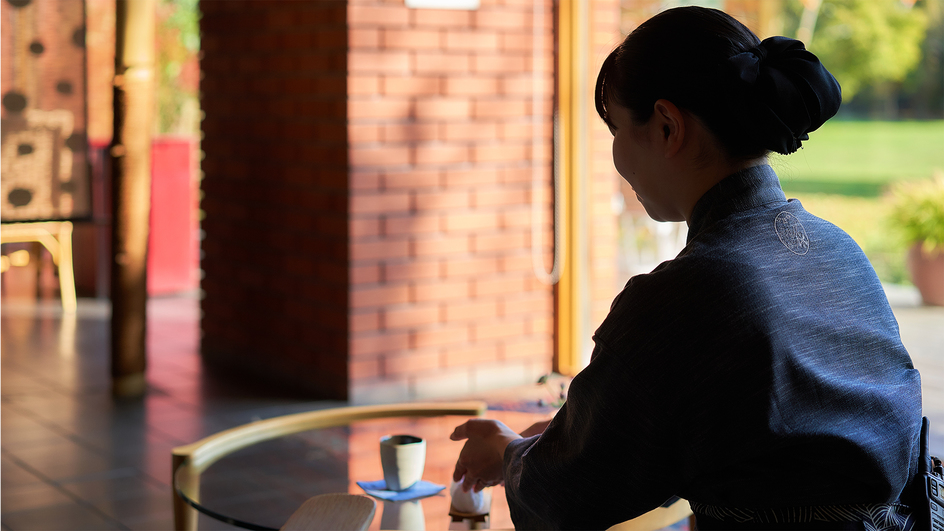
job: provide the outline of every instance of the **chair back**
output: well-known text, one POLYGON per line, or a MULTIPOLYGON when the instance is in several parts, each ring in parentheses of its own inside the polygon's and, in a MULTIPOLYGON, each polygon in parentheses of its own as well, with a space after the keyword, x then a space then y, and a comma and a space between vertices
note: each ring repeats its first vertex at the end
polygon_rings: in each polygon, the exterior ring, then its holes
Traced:
POLYGON ((280 531, 366 531, 372 522, 376 509, 376 503, 371 499, 365 496, 341 493, 318 495, 307 500, 292 514, 286 523, 282 526, 280 531))

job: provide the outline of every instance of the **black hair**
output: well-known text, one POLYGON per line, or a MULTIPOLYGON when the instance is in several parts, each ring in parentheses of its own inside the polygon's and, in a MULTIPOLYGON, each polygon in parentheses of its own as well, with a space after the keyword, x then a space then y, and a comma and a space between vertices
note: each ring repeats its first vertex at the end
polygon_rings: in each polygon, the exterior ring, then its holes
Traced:
POLYGON ((771 151, 787 154, 797 150, 807 135, 836 113, 841 101, 839 85, 813 54, 807 51, 799 41, 776 36, 763 41, 737 20, 719 10, 697 7, 680 7, 664 11, 641 24, 605 59, 597 79, 595 94, 596 110, 610 126, 606 107, 609 100, 626 107, 636 123, 647 123, 658 99, 665 99, 696 116, 717 138, 732 160, 762 157, 771 151))

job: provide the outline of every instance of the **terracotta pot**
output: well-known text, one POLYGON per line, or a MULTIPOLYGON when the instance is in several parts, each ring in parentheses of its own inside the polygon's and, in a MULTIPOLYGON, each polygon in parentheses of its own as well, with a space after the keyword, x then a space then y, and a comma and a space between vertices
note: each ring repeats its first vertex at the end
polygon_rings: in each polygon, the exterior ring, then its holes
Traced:
POLYGON ((924 250, 921 243, 917 243, 911 247, 908 256, 908 266, 912 277, 912 281, 919 291, 925 305, 944 306, 944 247, 939 247, 930 252, 924 250))

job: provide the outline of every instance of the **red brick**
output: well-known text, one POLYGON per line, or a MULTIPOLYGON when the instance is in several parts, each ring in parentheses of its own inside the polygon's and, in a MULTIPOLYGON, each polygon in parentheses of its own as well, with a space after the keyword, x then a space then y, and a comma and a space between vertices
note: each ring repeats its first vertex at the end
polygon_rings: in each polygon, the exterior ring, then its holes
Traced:
POLYGON ((376 190, 380 188, 381 178, 380 174, 378 172, 368 171, 357 171, 350 174, 349 185, 351 190, 376 190))
POLYGON ((506 230, 511 229, 530 228, 532 220, 531 208, 516 208, 514 209, 506 209, 501 212, 500 223, 501 227, 506 230))
POLYGON ((374 124, 350 124, 348 127, 348 138, 351 143, 375 143, 380 141, 380 135, 381 131, 380 127, 374 124))
MULTIPOLYGON (((532 183, 534 174, 532 167, 526 167, 512 168, 508 167, 502 171, 501 182, 506 184, 525 183, 532 183)), ((550 170, 549 166, 546 170, 542 170, 544 175, 550 176, 550 170)), ((545 193, 545 197, 548 197, 545 193)))
POLYGON ((522 116, 529 116, 531 112, 531 101, 522 99, 486 99, 474 101, 472 114, 474 118, 503 118, 507 119, 522 116))
POLYGON ((444 48, 448 50, 491 51, 497 51, 499 48, 499 38, 498 33, 485 31, 447 31, 445 37, 444 48))
POLYGON ((525 334, 525 319, 512 319, 504 318, 498 321, 480 322, 473 324, 473 336, 475 341, 481 341, 505 338, 512 338, 516 339, 525 334))
POLYGON ((437 280, 433 281, 417 282, 413 285, 412 291, 414 300, 420 303, 434 301, 443 301, 461 299, 468 299, 470 292, 470 282, 464 279, 450 280, 437 280))
POLYGON ((498 138, 498 124, 494 122, 477 122, 469 122, 447 123, 442 124, 443 130, 443 139, 447 141, 478 140, 489 140, 498 138))
POLYGON ((351 166, 397 166, 410 164, 412 160, 410 148, 406 145, 398 146, 384 146, 362 147, 352 146, 349 151, 351 166))
POLYGON ((409 301, 409 289, 407 285, 352 286, 349 292, 349 302, 352 309, 379 307, 384 307, 388 305, 405 303, 409 301))
MULTIPOLYGON (((531 54, 535 44, 535 36, 531 33, 516 33, 506 32, 501 34, 500 47, 501 51, 516 52, 531 54)), ((538 52, 551 53, 549 46, 553 43, 553 35, 542 35, 540 38, 544 43, 538 42, 538 52)))
POLYGON ((516 187, 510 187, 506 186, 501 188, 479 188, 474 190, 472 194, 473 198, 472 202, 473 206, 477 208, 494 206, 515 205, 525 205, 530 203, 530 188, 516 187))
POLYGON ((533 267, 533 263, 530 254, 531 253, 524 252, 514 255, 504 255, 499 258, 499 270, 503 272, 512 272, 531 271, 533 267))
POLYGON ((498 314, 497 300, 477 300, 475 301, 458 301, 445 303, 445 321, 450 322, 465 321, 487 319, 495 318, 498 314))
POLYGON ((471 159, 469 147, 463 145, 459 145, 439 143, 433 144, 420 144, 415 147, 415 163, 418 165, 426 165, 468 162, 471 159))
POLYGON ((464 95, 495 95, 499 93, 499 80, 497 77, 485 76, 450 76, 444 79, 444 93, 451 96, 464 95))
POLYGON ((447 232, 458 231, 478 231, 498 228, 499 224, 498 214, 495 212, 487 211, 481 212, 468 211, 452 213, 443 218, 444 228, 447 232))
POLYGON ((415 103, 415 116, 420 119, 440 119, 447 118, 451 119, 462 118, 469 118, 472 107, 472 102, 467 98, 456 97, 454 98, 420 98, 415 103))
POLYGON ((493 74, 498 73, 519 74, 522 72, 530 71, 530 60, 526 60, 526 55, 515 54, 488 55, 480 54, 472 57, 472 71, 478 73, 488 73, 493 74))
POLYGON ((365 119, 402 119, 411 116, 413 112, 413 104, 409 99, 403 98, 369 98, 359 97, 357 98, 351 98, 348 102, 348 116, 350 120, 365 119))
POLYGON ((500 182, 501 176, 498 170, 491 168, 479 168, 468 170, 464 169, 460 170, 446 170, 444 174, 444 184, 448 187, 466 187, 493 184, 500 182))
POLYGON ((380 93, 380 78, 375 75, 350 75, 347 81, 347 90, 349 95, 375 95, 380 93))
POLYGON ((441 216, 437 214, 415 214, 411 215, 387 216, 383 221, 382 228, 383 234, 394 236, 397 235, 415 235, 435 233, 441 231, 441 216))
POLYGON ((432 370, 440 367, 440 358, 439 351, 411 351, 408 353, 400 355, 389 355, 384 357, 384 369, 383 371, 385 375, 399 375, 432 370))
POLYGON ((533 15, 532 10, 526 10, 518 11, 504 8, 497 10, 487 10, 483 9, 474 12, 473 16, 474 20, 474 25, 478 28, 487 28, 508 29, 531 33, 533 15))
POLYGON ((381 130, 384 142, 404 142, 433 141, 441 139, 440 132, 441 124, 435 123, 387 123, 381 125, 381 130))
POLYGON ((421 238, 415 239, 412 243, 411 252, 411 256, 421 257, 434 256, 446 256, 450 254, 461 254, 468 253, 470 249, 470 245, 469 236, 464 236, 445 237, 433 239, 425 238, 421 238))
POLYGON ((404 29, 392 28, 388 26, 383 30, 381 41, 384 47, 389 48, 404 48, 412 50, 423 49, 438 49, 442 41, 440 30, 423 30, 414 28, 404 29))
POLYGON ((352 335, 349 341, 349 353, 352 358, 379 353, 401 351, 407 349, 409 340, 408 334, 404 332, 382 332, 378 333, 363 333, 352 335))
POLYGON ((503 302, 503 315, 507 316, 524 314, 539 315, 549 315, 552 310, 550 297, 540 294, 527 294, 514 297, 507 297, 503 302))
POLYGON ((505 162, 524 161, 528 160, 530 152, 530 145, 523 143, 506 143, 478 145, 472 146, 472 160, 475 162, 505 162))
POLYGON ((471 245, 473 252, 478 253, 525 249, 529 239, 529 234, 522 231, 503 231, 493 234, 477 234, 473 235, 471 245))
POLYGON ((440 309, 438 304, 432 303, 426 303, 428 304, 404 306, 403 307, 385 308, 383 314, 383 324, 385 328, 389 330, 401 328, 409 328, 437 323, 440 321, 440 309))
POLYGON ((405 192, 382 192, 384 193, 372 194, 362 193, 352 194, 350 198, 350 214, 356 214, 383 213, 389 213, 404 212, 410 210, 410 195, 405 192))
POLYGON ((351 238, 374 237, 381 235, 381 227, 380 220, 374 216, 370 218, 351 218, 349 222, 349 233, 351 238))
POLYGON ((401 51, 394 51, 372 52, 357 50, 353 50, 348 53, 348 67, 350 72, 370 72, 394 74, 403 73, 408 73, 410 69, 410 56, 409 52, 401 51))
POLYGON ((429 328, 419 329, 412 333, 411 342, 411 347, 420 349, 467 343, 470 338, 470 333, 469 326, 464 324, 457 325, 453 324, 447 324, 429 328))
MULTIPOLYGON (((524 140, 532 142, 537 139, 533 133, 535 129, 529 117, 518 121, 505 121, 501 123, 500 130, 498 137, 504 140, 524 140)), ((546 130, 549 136, 540 136, 541 146, 548 157, 552 152, 551 140, 549 135, 551 127, 537 129, 542 133, 546 130)))
POLYGON ((356 334, 360 332, 376 331, 380 329, 380 314, 377 310, 363 311, 353 312, 349 315, 349 325, 351 334, 356 334))
POLYGON ((412 24, 420 27, 425 26, 440 28, 453 28, 470 27, 472 18, 469 11, 461 10, 429 9, 416 9, 410 10, 412 17, 412 24))
POLYGON ((381 375, 381 365, 377 357, 360 357, 362 358, 348 360, 348 377, 352 380, 357 380, 365 378, 373 378, 381 375))
POLYGON ((410 16, 410 10, 402 6, 382 6, 356 5, 348 5, 347 16, 347 22, 349 26, 366 25, 389 26, 404 26, 408 24, 410 16))
POLYGON ((463 347, 454 347, 446 350, 444 355, 445 359, 445 364, 450 367, 471 365, 475 365, 498 360, 499 349, 493 345, 470 345, 463 347))
POLYGON ((529 319, 528 332, 535 335, 542 334, 549 334, 553 332, 553 318, 548 316, 542 317, 538 316, 529 319))
POLYGON ((379 259, 388 259, 403 258, 409 256, 409 242, 404 239, 367 241, 355 241, 350 244, 349 252, 351 261, 379 259))
POLYGON ((553 347, 549 338, 543 338, 531 339, 526 338, 508 342, 503 345, 501 359, 506 360, 512 360, 526 358, 530 358, 543 359, 549 357, 553 351, 553 347))
POLYGON ((454 53, 448 54, 437 52, 415 52, 413 61, 414 67, 414 71, 421 74, 445 74, 466 73, 471 71, 472 60, 469 54, 459 53, 454 53))
POLYGON ((380 48, 380 31, 374 28, 349 28, 348 33, 348 44, 351 49, 363 48, 372 49, 380 48))
POLYGON ((455 191, 431 190, 429 191, 418 191, 414 198, 416 209, 420 211, 450 210, 455 209, 463 209, 469 207, 471 203, 470 193, 467 191, 455 191))
POLYGON ((425 75, 427 76, 384 76, 382 80, 383 89, 383 93, 389 95, 399 95, 420 96, 435 95, 440 93, 442 81, 438 76, 425 75))
POLYGON ((524 292, 524 277, 521 275, 503 275, 498 277, 477 278, 473 280, 473 292, 475 297, 491 296, 496 295, 516 295, 524 292))
POLYGON ((408 280, 416 280, 440 278, 442 269, 440 260, 434 259, 432 260, 412 260, 408 262, 394 262, 384 264, 384 277, 387 282, 394 282, 408 280))
POLYGON ((445 262, 445 273, 447 278, 464 277, 475 277, 475 276, 492 274, 498 272, 498 259, 487 257, 480 258, 453 258, 445 262))
POLYGON ((399 189, 404 188, 415 189, 433 187, 438 187, 442 181, 441 176, 441 172, 437 170, 415 170, 406 172, 389 172, 383 175, 383 182, 386 189, 399 189))

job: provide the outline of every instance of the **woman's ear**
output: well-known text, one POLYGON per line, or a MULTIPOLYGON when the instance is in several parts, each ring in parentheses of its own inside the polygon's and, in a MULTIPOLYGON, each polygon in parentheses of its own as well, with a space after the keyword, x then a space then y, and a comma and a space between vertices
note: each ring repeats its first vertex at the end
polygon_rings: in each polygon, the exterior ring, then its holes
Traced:
POLYGON ((682 112, 670 101, 663 99, 659 99, 654 103, 653 124, 660 133, 659 138, 662 145, 665 157, 669 158, 677 154, 681 149, 685 140, 685 118, 682 112))

